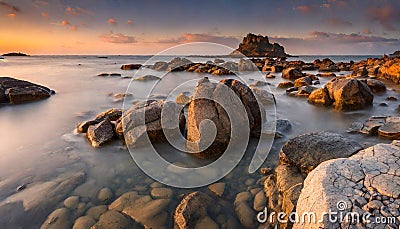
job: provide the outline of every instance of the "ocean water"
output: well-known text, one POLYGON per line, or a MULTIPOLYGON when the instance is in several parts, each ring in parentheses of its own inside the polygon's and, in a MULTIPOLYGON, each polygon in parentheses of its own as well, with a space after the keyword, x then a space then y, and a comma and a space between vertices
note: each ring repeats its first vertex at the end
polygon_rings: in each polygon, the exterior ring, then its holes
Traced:
MULTIPOLYGON (((0 105, 0 214, 0 228, 37 228, 52 210, 61 206, 63 199, 56 203, 45 203, 52 208, 28 208, 28 201, 41 196, 28 188, 52 180, 66 173, 85 172, 85 183, 65 196, 76 195, 94 200, 98 190, 103 187, 109 187, 118 195, 139 187, 147 187, 154 181, 148 177, 137 167, 126 148, 125 149, 119 141, 96 150, 90 146, 83 135, 75 134, 74 129, 79 122, 92 118, 97 114, 109 108, 122 108, 122 102, 115 102, 109 93, 125 93, 136 71, 124 71, 120 69, 122 64, 133 63, 145 63, 151 56, 110 56, 106 59, 95 56, 33 56, 29 57, 8 57, 4 60, 0 60, 0 76, 8 76, 41 84, 55 90, 57 94, 46 100, 22 105, 0 105), (30 198, 16 196, 16 187, 27 184, 30 198), (8 211, 8 204, 22 200, 24 208, 8 211), (97 75, 104 72, 111 73, 120 73, 123 77, 98 77, 97 75)), ((397 102, 385 101, 386 96, 397 96, 398 86, 385 82, 388 87, 387 92, 375 95, 374 106, 364 110, 351 112, 338 112, 331 109, 313 106, 307 103, 306 99, 286 95, 285 91, 276 87, 282 80, 278 72, 276 79, 266 79, 271 84, 269 88, 276 97, 276 111, 278 119, 288 119, 292 124, 292 130, 275 141, 264 166, 273 167, 278 163, 277 153, 286 140, 299 134, 315 131, 332 131, 346 135, 362 143, 388 142, 383 139, 347 134, 346 130, 353 121, 363 121, 373 115, 397 115, 397 102), (384 101, 388 106, 378 106, 384 101)), ((228 183, 227 200, 233 202, 236 193, 247 190, 245 180, 261 178, 259 173, 247 174, 248 159, 221 181, 228 183)), ((205 76, 217 80, 224 78, 234 78, 234 76, 223 77, 197 73, 173 72, 166 77, 162 88, 157 91, 159 95, 166 96, 175 86, 178 81, 195 81, 205 76)), ((130 88, 129 92, 133 94, 132 100, 145 98, 147 82, 143 82, 143 87, 130 88)), ((379 56, 327 56, 334 61, 358 61, 365 58, 379 56)), ((308 62, 326 57, 324 56, 301 56, 297 58, 289 58, 308 62)), ((205 62, 213 58, 188 57, 195 62, 205 62)), ((157 60, 169 61, 172 56, 162 56, 146 64, 152 64, 157 60)), ((183 85, 185 91, 192 92, 195 84, 183 85)), ((174 189, 175 195, 192 191, 184 189, 174 189)), ((185 156, 186 161, 197 163, 199 159, 185 156)), ((158 75, 161 73, 148 69, 144 73, 158 75)), ((331 78, 320 78, 322 87, 331 78)), ((252 78, 251 74, 244 77, 252 78)), ((171 206, 170 213, 175 209, 171 206)), ((169 160, 175 160, 173 155, 169 160)), ((346 71, 339 74, 348 74, 346 71)), ((175 198, 176 204, 179 198, 175 198)))

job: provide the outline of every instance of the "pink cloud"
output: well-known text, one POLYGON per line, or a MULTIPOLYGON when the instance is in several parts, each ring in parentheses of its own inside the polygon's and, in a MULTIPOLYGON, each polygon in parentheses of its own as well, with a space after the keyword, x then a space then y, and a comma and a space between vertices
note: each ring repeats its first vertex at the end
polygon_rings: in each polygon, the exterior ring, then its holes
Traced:
POLYGON ((112 25, 116 25, 117 23, 116 19, 112 18, 109 18, 107 21, 108 23, 112 25))
POLYGON ((134 36, 127 35, 120 33, 113 33, 111 30, 111 32, 107 34, 103 34, 99 36, 104 42, 122 44, 135 43, 137 42, 134 36))
POLYGON ((363 31, 363 35, 364 34, 368 35, 373 33, 372 32, 370 29, 364 29, 363 31))
POLYGON ((400 22, 400 9, 397 8, 390 5, 384 5, 386 6, 378 7, 372 7, 368 9, 367 10, 367 17, 372 21, 378 21, 386 30, 391 31, 396 31, 399 29, 394 26, 396 25, 397 27, 399 20, 400 22))
POLYGON ((326 20, 327 24, 335 27, 341 27, 352 26, 353 24, 349 21, 343 19, 337 18, 330 18, 326 20))
POLYGON ((317 7, 313 5, 301 5, 296 7, 295 6, 294 10, 304 13, 308 13, 315 12, 317 9, 317 7))
POLYGON ((158 43, 171 43, 180 44, 194 42, 210 42, 214 43, 223 44, 232 47, 236 47, 240 42, 236 37, 230 36, 223 36, 219 35, 205 34, 183 33, 185 34, 182 34, 178 37, 174 38, 164 39, 158 40, 158 43))
POLYGON ((79 7, 75 8, 71 7, 66 7, 66 13, 67 15, 71 15, 76 16, 84 14, 85 15, 92 15, 94 14, 90 11, 79 7))
POLYGON ((133 25, 133 21, 129 19, 130 20, 127 20, 126 24, 129 25, 133 25))

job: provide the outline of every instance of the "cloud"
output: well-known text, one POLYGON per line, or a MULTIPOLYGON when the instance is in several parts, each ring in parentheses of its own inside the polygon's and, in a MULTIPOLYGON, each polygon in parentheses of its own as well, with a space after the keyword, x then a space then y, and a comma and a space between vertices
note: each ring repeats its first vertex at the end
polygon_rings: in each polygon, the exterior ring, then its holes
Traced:
POLYGON ((111 32, 107 34, 103 34, 99 36, 104 42, 112 43, 123 44, 135 43, 137 42, 135 37, 133 36, 125 35, 121 33, 113 33, 111 30, 111 32))
POLYGON ((129 19, 130 20, 127 20, 126 24, 132 26, 133 25, 133 21, 129 19))
POLYGON ((43 17, 48 17, 48 14, 46 12, 42 12, 41 15, 43 17))
POLYGON ((367 17, 372 21, 376 21, 380 23, 386 30, 391 31, 397 31, 398 27, 396 29, 395 24, 397 27, 400 20, 400 9, 397 7, 389 5, 384 5, 386 6, 378 7, 372 7, 367 9, 367 17))
POLYGON ((14 5, 0 1, 0 8, 3 8, 10 11, 14 13, 19 12, 20 12, 20 9, 14 5))
POLYGON ((338 18, 330 18, 326 20, 326 23, 331 26, 336 27, 348 27, 354 25, 349 21, 338 18))
POLYGON ((174 38, 164 39, 158 40, 158 43, 171 43, 180 44, 194 42, 210 42, 214 43, 223 44, 232 47, 236 47, 240 42, 236 37, 230 36, 224 36, 208 34, 202 33, 204 34, 185 33, 178 36, 180 37, 174 38))
POLYGON ((11 18, 15 18, 16 16, 16 14, 14 13, 9 13, 11 14, 6 15, 11 18))
POLYGON ((92 15, 94 14, 90 11, 79 7, 75 8, 71 7, 67 6, 69 7, 66 7, 66 14, 69 15, 77 16, 80 15, 92 15))
POLYGON ((78 26, 73 24, 66 20, 62 20, 61 22, 57 23, 50 23, 50 24, 64 27, 70 30, 74 31, 78 30, 78 26))
POLYGON ((40 7, 48 5, 48 2, 46 1, 40 0, 36 0, 33 2, 33 6, 37 7, 35 8, 40 8, 40 7))
POLYGON ((311 36, 304 39, 313 40, 330 40, 331 42, 340 43, 356 43, 375 42, 397 42, 400 40, 398 39, 389 38, 374 36, 367 36, 354 33, 350 34, 336 33, 323 32, 317 31, 312 31, 308 34, 311 36))
POLYGON ((112 18, 110 18, 106 21, 110 24, 113 25, 117 25, 117 23, 116 19, 112 18))
POLYGON ((372 32, 371 30, 367 28, 368 29, 364 29, 363 31, 363 35, 364 34, 368 35, 373 33, 372 32))
POLYGON ((313 5, 302 5, 295 7, 294 10, 297 11, 304 13, 311 13, 316 11, 317 9, 317 7, 313 5))

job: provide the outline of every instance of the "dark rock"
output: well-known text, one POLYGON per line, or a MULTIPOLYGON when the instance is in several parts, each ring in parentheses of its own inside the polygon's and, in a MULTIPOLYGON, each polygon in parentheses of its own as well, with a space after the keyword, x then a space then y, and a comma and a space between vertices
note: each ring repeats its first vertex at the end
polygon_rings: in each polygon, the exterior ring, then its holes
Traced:
POLYGON ((9 100, 10 104, 19 104, 40 100, 42 100, 50 97, 50 91, 44 89, 40 87, 34 86, 29 86, 27 87, 15 87, 7 89, 6 89, 5 93, 9 100))
POLYGON ((96 148, 101 146, 111 141, 114 137, 114 132, 113 127, 109 119, 106 119, 95 125, 92 125, 88 127, 86 134, 88 141, 90 142, 92 146, 96 148))
POLYGON ((166 62, 157 62, 151 67, 153 70, 160 71, 165 71, 168 67, 168 63, 166 62))
POLYGON ((150 81, 154 80, 158 80, 162 79, 158 77, 153 75, 147 75, 139 77, 138 77, 133 80, 140 81, 150 81))
POLYGON ((398 99, 396 97, 392 96, 388 96, 386 99, 386 100, 391 101, 397 101, 398 99))
POLYGON ((339 71, 339 69, 335 64, 333 61, 328 58, 326 58, 322 60, 323 61, 319 63, 317 62, 313 62, 319 67, 318 70, 320 71, 335 72, 339 71))
POLYGON ((108 73, 101 73, 96 76, 106 77, 111 75, 108 73))
POLYGON ((311 86, 301 86, 303 87, 299 87, 298 90, 298 96, 307 97, 315 90, 318 88, 311 86))
POLYGON ((295 80, 304 76, 305 76, 305 74, 301 72, 301 70, 297 68, 287 68, 282 71, 282 78, 293 80, 295 80))
POLYGON ((257 35, 250 33, 245 37, 243 39, 241 44, 240 42, 238 49, 231 53, 230 55, 235 56, 239 56, 244 55, 250 57, 285 57, 286 55, 283 47, 276 43, 272 44, 270 43, 268 38, 267 36, 257 35))
POLYGON ((290 93, 296 91, 298 91, 298 88, 296 87, 291 87, 286 89, 286 93, 290 93))
POLYGON ((307 86, 312 85, 312 81, 313 81, 310 77, 306 76, 307 77, 302 77, 295 80, 294 83, 294 87, 296 87, 307 86))
POLYGON ((121 66, 121 69, 124 70, 136 70, 141 68, 143 66, 140 64, 125 64, 121 66))
POLYGON ((90 126, 98 124, 101 121, 95 120, 87 120, 82 122, 77 125, 77 132, 80 133, 86 133, 89 127, 90 126))
POLYGON ((192 61, 189 60, 185 58, 175 57, 177 58, 172 59, 168 64, 168 66, 166 70, 169 72, 176 71, 181 71, 186 70, 186 66, 192 64, 192 61))
POLYGON ((327 160, 351 156, 363 148, 356 142, 349 140, 338 134, 326 132, 316 132, 314 133, 309 133, 298 136, 289 140, 282 148, 279 154, 280 162, 286 164, 297 167, 302 171, 308 173, 321 163, 327 160))
POLYGON ((270 71, 274 73, 279 73, 283 71, 283 66, 279 65, 276 65, 272 66, 270 71))
POLYGON ((372 79, 368 79, 366 80, 362 80, 363 82, 367 84, 370 89, 373 93, 377 93, 386 91, 386 87, 385 84, 378 80, 372 79))
POLYGON ((290 81, 284 81, 286 82, 282 82, 278 84, 278 88, 287 88, 294 87, 294 83, 290 81))

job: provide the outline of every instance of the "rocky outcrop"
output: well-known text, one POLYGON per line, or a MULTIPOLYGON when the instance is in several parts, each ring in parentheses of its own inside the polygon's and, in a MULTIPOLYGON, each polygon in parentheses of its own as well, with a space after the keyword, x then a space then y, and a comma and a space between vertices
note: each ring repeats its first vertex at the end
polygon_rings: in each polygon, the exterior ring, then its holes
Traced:
POLYGON ((187 147, 201 157, 211 157, 222 154, 228 145, 231 138, 231 124, 236 125, 240 125, 240 123, 231 123, 230 118, 234 117, 246 123, 246 115, 248 120, 251 133, 255 135, 259 134, 261 127, 262 113, 261 109, 258 105, 257 100, 250 88, 239 81, 230 79, 221 81, 220 83, 211 83, 207 78, 203 78, 197 85, 188 109, 188 128, 187 137, 189 142, 187 147), (205 119, 212 120, 216 127, 216 134, 215 139, 210 135, 214 134, 209 130, 201 129, 200 124, 205 119), (219 103, 211 100, 213 99, 222 102, 230 101, 230 104, 224 107, 219 103), (207 145, 211 143, 209 140, 214 139, 212 145, 205 150, 201 151, 207 145), (247 114, 241 113, 244 107, 247 114), (231 113, 228 115, 226 109, 230 109, 231 113))
POLYGON ((46 87, 26 81, 12 78, 8 77, 0 77, 0 103, 19 104, 31 102, 48 98, 56 92, 46 87))
POLYGON ((141 68, 143 66, 140 64, 125 64, 121 66, 121 69, 124 70, 136 70, 141 68))
POLYGON ((389 80, 397 84, 400 83, 400 56, 393 56, 387 57, 386 55, 381 58, 368 58, 367 60, 363 60, 359 62, 354 64, 351 68, 353 76, 365 77, 369 76, 373 77, 377 77, 381 79, 389 80))
POLYGON ((370 89, 367 84, 359 80, 349 78, 337 77, 334 78, 326 84, 323 90, 320 89, 313 92, 309 97, 308 102, 315 104, 323 105, 328 106, 332 104, 335 109, 340 110, 353 110, 362 109, 372 104, 374 97, 370 89), (327 96, 327 95, 329 95, 329 100, 327 96))
POLYGON ((276 43, 272 44, 270 43, 268 38, 267 36, 257 35, 250 33, 244 37, 237 50, 236 50, 229 55, 234 56, 240 56, 244 55, 250 57, 284 57, 287 55, 286 54, 283 47, 276 43))
POLYGON ((152 142, 162 141, 166 140, 164 132, 168 130, 172 131, 177 130, 174 134, 183 133, 186 120, 182 109, 175 103, 162 100, 158 101, 154 100, 150 100, 134 104, 125 114, 117 125, 117 132, 125 136, 125 143, 129 146, 134 147, 139 146, 146 142, 146 136, 152 142), (167 114, 172 116, 163 120, 169 123, 162 123, 161 114, 165 106, 171 109, 169 114, 167 114), (173 115, 177 115, 176 124, 172 121, 176 117, 173 115), (173 114, 175 113, 171 111, 175 111, 180 110, 179 114, 173 114))
POLYGON ((300 135, 287 141, 279 153, 280 162, 288 165, 297 167, 303 172, 307 173, 314 169, 319 164, 324 161, 336 158, 349 157, 362 149, 362 146, 357 143, 358 142, 351 141, 336 133, 324 132, 314 132, 300 135))
POLYGON ((330 220, 328 217, 322 217, 324 212, 334 211, 343 215, 351 213, 358 214, 360 219, 368 214, 370 222, 378 222, 375 218, 382 217, 391 217, 396 220, 389 223, 381 224, 373 224, 360 220, 353 226, 358 228, 375 227, 399 228, 400 223, 398 217, 400 214, 398 209, 400 202, 400 174, 397 172, 400 167, 399 161, 400 153, 400 145, 398 141, 395 141, 391 144, 378 144, 361 151, 351 157, 331 160, 322 163, 315 169, 309 173, 304 183, 304 187, 298 200, 296 210, 297 214, 301 215, 306 212, 313 212, 318 217, 316 222, 301 221, 295 224, 293 228, 349 228, 351 220, 343 220, 343 222, 330 220))

